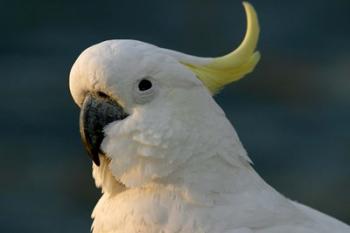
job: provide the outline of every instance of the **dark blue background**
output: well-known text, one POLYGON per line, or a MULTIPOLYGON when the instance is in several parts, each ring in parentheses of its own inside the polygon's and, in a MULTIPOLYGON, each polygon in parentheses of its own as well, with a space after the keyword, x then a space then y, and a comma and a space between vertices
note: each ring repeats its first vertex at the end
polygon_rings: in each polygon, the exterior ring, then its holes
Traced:
MULTIPOLYGON (((228 52, 239 44, 245 32, 245 16, 241 2, 231 0, 125 1, 7 0, 0 2, 0 97, 1 101, 0 128, 0 209, 0 232, 88 232, 91 224, 90 214, 99 196, 99 191, 94 186, 91 176, 91 164, 82 147, 78 131, 78 118, 79 110, 72 101, 68 87, 68 77, 71 65, 82 50, 93 44, 107 39, 120 38, 129 38, 141 40, 165 47, 200 56, 218 56, 228 52)), ((288 197, 300 201, 350 223, 350 123, 350 0, 321 1, 302 0, 292 1, 252 0, 261 21, 261 36, 259 44, 262 59, 255 71, 245 79, 227 88, 215 97, 236 128, 255 165, 256 170, 271 184, 288 197)))

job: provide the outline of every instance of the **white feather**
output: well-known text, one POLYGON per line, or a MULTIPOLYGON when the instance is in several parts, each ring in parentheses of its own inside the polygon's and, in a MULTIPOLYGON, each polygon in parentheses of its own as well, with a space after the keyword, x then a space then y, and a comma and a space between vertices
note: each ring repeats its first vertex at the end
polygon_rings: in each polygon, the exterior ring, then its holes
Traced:
POLYGON ((77 104, 81 104, 87 92, 103 91, 120 103, 130 115, 127 119, 109 124, 105 129, 105 138, 101 146, 108 158, 101 158, 101 167, 93 166, 93 174, 97 185, 103 188, 103 194, 93 212, 93 233, 134 233, 138 232, 153 233, 317 233, 350 233, 350 228, 339 221, 287 199, 264 182, 251 166, 250 160, 235 131, 223 112, 212 98, 209 92, 190 70, 189 70, 168 52, 155 46, 136 41, 116 40, 101 43, 84 51, 72 68, 70 83, 71 92, 77 104), (156 94, 151 101, 143 104, 136 103, 133 96, 133 84, 143 77, 151 77, 154 82, 156 94))

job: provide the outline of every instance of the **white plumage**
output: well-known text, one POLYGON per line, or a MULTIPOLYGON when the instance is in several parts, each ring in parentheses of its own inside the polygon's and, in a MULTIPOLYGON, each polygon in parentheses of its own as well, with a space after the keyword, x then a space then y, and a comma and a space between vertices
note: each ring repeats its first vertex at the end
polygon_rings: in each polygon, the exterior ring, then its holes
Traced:
MULTIPOLYGON (((93 173, 97 186, 102 188, 103 194, 93 212, 93 233, 100 233, 281 233, 350 233, 350 228, 346 224, 307 207, 289 200, 280 194, 262 180, 252 167, 250 160, 234 129, 212 97, 211 89, 205 83, 188 65, 205 66, 213 62, 214 58, 198 58, 133 40, 114 40, 101 43, 89 48, 82 53, 72 68, 70 79, 70 89, 75 102, 81 107, 87 92, 103 92, 115 100, 128 112, 129 116, 123 120, 111 123, 104 128, 105 137, 100 148, 105 152, 105 156, 100 156, 101 166, 93 165, 93 173), (135 86, 139 80, 146 77, 153 82, 152 90, 146 94, 140 93, 135 86)), ((256 54, 253 49, 249 55, 256 54)), ((251 72, 248 68, 245 73, 251 72)))

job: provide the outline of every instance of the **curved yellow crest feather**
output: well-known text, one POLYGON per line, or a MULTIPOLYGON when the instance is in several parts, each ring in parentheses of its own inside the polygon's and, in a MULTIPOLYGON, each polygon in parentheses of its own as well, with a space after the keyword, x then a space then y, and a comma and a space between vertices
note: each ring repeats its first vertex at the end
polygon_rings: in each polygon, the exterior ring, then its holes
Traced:
POLYGON ((212 58, 207 64, 195 64, 188 62, 181 62, 185 65, 196 74, 196 75, 213 94, 217 93, 221 89, 226 85, 242 78, 253 70, 260 58, 260 52, 255 51, 260 31, 257 15, 252 5, 247 2, 243 2, 247 19, 247 30, 243 41, 237 49, 230 53, 224 56, 216 58, 212 58))

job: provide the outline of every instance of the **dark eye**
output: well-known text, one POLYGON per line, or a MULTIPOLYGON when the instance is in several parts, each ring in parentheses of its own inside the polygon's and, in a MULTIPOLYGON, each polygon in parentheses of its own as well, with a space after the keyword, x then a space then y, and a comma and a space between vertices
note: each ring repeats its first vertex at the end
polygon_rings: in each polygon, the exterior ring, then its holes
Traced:
POLYGON ((141 79, 138 85, 138 89, 141 91, 145 91, 151 88, 152 86, 152 82, 146 79, 142 79, 142 81, 141 79))

